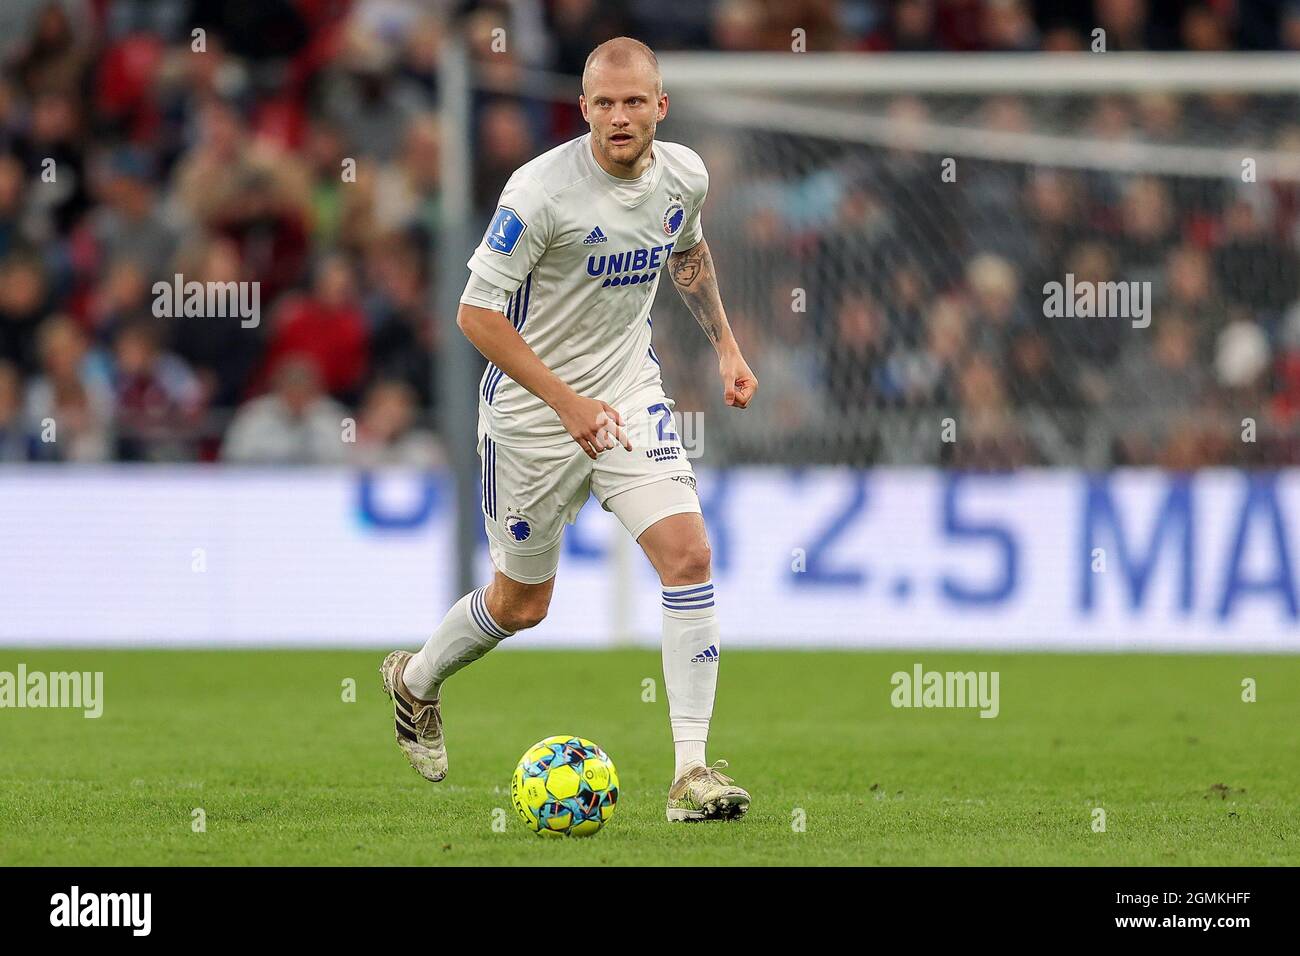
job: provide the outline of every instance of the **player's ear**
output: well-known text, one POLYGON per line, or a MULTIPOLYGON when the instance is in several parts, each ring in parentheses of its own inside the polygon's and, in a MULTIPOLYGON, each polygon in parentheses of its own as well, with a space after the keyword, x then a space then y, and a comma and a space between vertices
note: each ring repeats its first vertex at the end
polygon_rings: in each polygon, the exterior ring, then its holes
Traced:
POLYGON ((580 111, 584 121, 588 121, 588 109, 584 94, 580 94, 579 99, 579 103, 580 111))
POLYGON ((662 121, 667 117, 669 104, 668 94, 665 92, 660 95, 659 99, 657 121, 662 121))

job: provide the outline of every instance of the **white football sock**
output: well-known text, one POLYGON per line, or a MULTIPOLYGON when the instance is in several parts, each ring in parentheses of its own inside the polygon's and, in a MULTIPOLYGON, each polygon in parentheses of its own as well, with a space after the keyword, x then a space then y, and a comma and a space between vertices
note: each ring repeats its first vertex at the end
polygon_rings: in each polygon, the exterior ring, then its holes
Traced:
POLYGON ((692 765, 705 765, 706 742, 691 740, 674 741, 675 765, 674 782, 681 777, 682 773, 692 765))
POLYGON ((713 584, 709 581, 699 584, 663 587, 663 629, 662 652, 664 675, 669 702, 669 713, 675 749, 675 780, 691 763, 705 763, 705 749, 716 690, 720 640, 720 631, 714 607, 713 584))
POLYGON ((507 632, 497 624, 488 611, 485 599, 486 586, 467 594, 451 608, 439 626, 421 649, 407 663, 402 679, 410 693, 419 699, 429 701, 437 699, 442 682, 452 674, 485 655, 513 632, 507 632))

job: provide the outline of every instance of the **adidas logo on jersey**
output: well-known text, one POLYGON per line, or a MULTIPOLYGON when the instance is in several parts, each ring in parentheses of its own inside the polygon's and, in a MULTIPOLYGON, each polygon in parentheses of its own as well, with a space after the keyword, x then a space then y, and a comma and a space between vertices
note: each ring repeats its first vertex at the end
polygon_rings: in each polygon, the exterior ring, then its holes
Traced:
POLYGON ((711 645, 700 653, 691 658, 691 663, 718 663, 719 655, 716 645, 711 645))
POLYGON ((595 244, 607 242, 607 238, 598 225, 592 231, 583 241, 583 244, 595 244))

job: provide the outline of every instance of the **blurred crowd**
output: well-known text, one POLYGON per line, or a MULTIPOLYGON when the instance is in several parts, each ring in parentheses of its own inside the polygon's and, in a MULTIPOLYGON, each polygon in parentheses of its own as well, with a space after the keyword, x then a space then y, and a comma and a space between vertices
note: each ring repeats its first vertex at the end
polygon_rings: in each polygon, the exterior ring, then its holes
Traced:
MULTIPOLYGON (((761 417, 727 418, 732 458, 1004 468, 1038 465, 1158 465, 1179 469, 1218 465, 1300 464, 1300 180, 1244 181, 1240 176, 1228 175, 1158 175, 1033 165, 1017 159, 959 158, 945 181, 940 157, 908 146, 908 130, 935 118, 926 99, 902 95, 872 106, 897 124, 888 147, 846 146, 812 136, 763 132, 716 138, 703 123, 694 130, 712 174, 707 232, 727 238, 711 244, 730 314, 772 407, 761 417), (1142 297, 1114 317, 1048 314, 1045 287, 1138 283, 1142 297)), ((1153 94, 1032 103, 1021 97, 986 97, 965 120, 988 130, 1027 132, 1071 114, 1089 143, 1103 130, 1115 142, 1181 140, 1192 115, 1203 125, 1212 109, 1226 110, 1218 135, 1300 159, 1300 117, 1294 97, 1271 105, 1284 119, 1250 131, 1231 131, 1230 116, 1252 114, 1251 104, 1233 95, 1213 104, 1153 94)), ((673 336, 657 346, 667 371, 683 360, 696 366, 678 377, 676 395, 686 408, 715 408, 708 350, 687 350, 673 336)))
MULTIPOLYGON (((523 95, 527 69, 577 76, 590 49, 611 35, 633 34, 660 50, 789 50, 793 28, 806 30, 808 50, 1086 50, 1094 26, 1106 29, 1108 50, 1300 49, 1300 3, 974 0, 791 0, 519 0, 495 3, 375 0, 2 0, 0 21, 0 462, 34 460, 436 465, 443 458, 437 433, 439 318, 431 307, 439 223, 439 56, 445 23, 462 16, 479 71, 493 89, 520 89, 520 96, 476 93, 474 208, 484 222, 507 176, 527 159, 583 130, 576 106, 523 95), (157 314, 154 284, 177 276, 202 284, 259 283, 260 319, 157 314)), ((771 410, 736 432, 737 456, 864 462, 927 459, 908 444, 932 411, 953 412, 962 430, 945 463, 979 468, 1081 460, 1079 448, 1100 440, 1110 461, 1188 466, 1238 460, 1240 445, 1206 423, 1251 414, 1261 418, 1260 462, 1297 461, 1287 430, 1300 414, 1300 300, 1296 285, 1300 199, 1293 188, 1103 175, 989 162, 964 163, 956 184, 938 180, 934 157, 900 147, 844 151, 774 135, 753 143, 682 125, 713 171, 705 234, 729 237, 715 246, 726 301, 771 410), (1041 285, 1070 271, 1079 278, 1152 280, 1157 302, 1149 330, 1042 319, 1041 285), (819 276, 805 311, 791 309, 791 290, 819 276)), ((1184 100, 1157 96, 1092 103, 1082 120, 1092 136, 1179 138, 1192 109, 1184 100)), ((664 342, 665 374, 683 409, 713 407, 688 367, 708 359, 698 348, 664 342)), ((1029 132, 1045 120, 1037 106, 1011 96, 982 105, 980 123, 1029 132)), ((1300 150, 1300 132, 1286 113, 1265 130, 1269 149, 1300 150)), ((1231 121, 1251 104, 1223 97, 1197 106, 1231 121)), ((883 108, 902 117, 926 118, 926 101, 900 97, 883 108)))

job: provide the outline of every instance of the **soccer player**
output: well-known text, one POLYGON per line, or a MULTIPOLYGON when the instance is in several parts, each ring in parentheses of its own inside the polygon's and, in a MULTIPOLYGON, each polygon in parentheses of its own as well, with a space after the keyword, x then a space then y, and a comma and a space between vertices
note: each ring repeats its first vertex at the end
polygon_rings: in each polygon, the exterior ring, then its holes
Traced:
POLYGON ((585 64, 579 107, 591 131, 528 162, 511 176, 483 240, 467 263, 471 274, 459 303, 458 326, 489 362, 479 386, 478 450, 482 461, 482 508, 495 574, 491 583, 460 598, 419 653, 392 652, 381 667, 385 689, 394 700, 397 742, 415 769, 429 781, 442 781, 448 768, 439 698, 442 682, 513 634, 542 622, 551 599, 565 523, 572 523, 591 492, 638 541, 661 579, 663 611, 662 655, 676 765, 666 805, 669 821, 734 819, 748 811, 750 795, 721 773, 727 762, 706 763, 705 750, 716 689, 720 642, 708 543, 691 466, 676 432, 651 339, 651 310, 660 271, 666 267, 684 301, 717 350, 725 403, 742 410, 753 400, 758 384, 729 328, 700 219, 709 179, 699 155, 682 145, 655 140, 656 125, 667 116, 668 104, 655 54, 641 42, 623 36, 598 45, 585 64))

